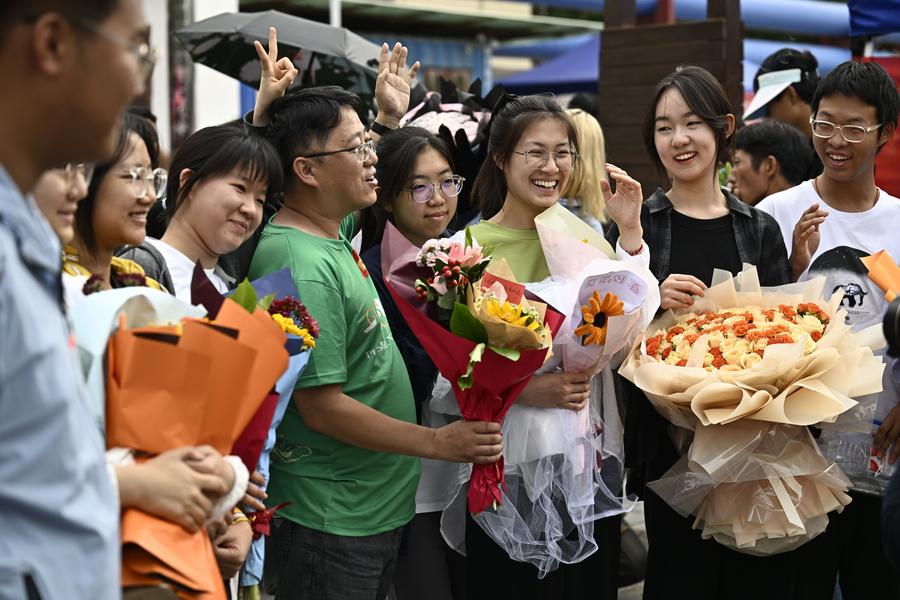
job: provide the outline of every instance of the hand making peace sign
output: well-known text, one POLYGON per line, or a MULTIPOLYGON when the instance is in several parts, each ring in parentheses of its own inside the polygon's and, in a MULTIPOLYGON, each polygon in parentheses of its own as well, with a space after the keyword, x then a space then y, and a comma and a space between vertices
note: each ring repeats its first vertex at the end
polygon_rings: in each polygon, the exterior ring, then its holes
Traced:
POLYGON ((282 96, 298 75, 299 71, 288 57, 277 58, 277 33, 275 27, 269 27, 268 52, 266 52, 259 41, 254 41, 254 46, 260 59, 261 73, 260 84, 253 115, 253 126, 266 126, 269 121, 267 113, 268 109, 275 100, 282 96))

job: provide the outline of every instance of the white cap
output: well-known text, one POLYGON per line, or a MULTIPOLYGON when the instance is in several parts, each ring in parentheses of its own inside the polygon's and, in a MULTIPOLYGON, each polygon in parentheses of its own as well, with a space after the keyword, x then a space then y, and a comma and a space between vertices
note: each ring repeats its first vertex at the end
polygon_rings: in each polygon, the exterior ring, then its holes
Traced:
POLYGON ((802 71, 798 68, 776 71, 763 74, 758 77, 758 89, 750 104, 744 113, 743 118, 746 120, 752 115, 761 109, 793 83, 802 81, 802 71))

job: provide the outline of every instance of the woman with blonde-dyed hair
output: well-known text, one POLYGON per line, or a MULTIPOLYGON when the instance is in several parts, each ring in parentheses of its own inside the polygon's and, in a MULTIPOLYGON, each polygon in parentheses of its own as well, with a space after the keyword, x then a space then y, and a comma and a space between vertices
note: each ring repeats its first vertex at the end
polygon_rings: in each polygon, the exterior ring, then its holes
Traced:
POLYGON ((583 110, 570 108, 565 111, 575 128, 580 157, 573 168, 571 177, 562 195, 564 205, 593 228, 602 233, 608 220, 605 203, 600 186, 600 180, 607 180, 605 142, 602 129, 596 118, 583 110))

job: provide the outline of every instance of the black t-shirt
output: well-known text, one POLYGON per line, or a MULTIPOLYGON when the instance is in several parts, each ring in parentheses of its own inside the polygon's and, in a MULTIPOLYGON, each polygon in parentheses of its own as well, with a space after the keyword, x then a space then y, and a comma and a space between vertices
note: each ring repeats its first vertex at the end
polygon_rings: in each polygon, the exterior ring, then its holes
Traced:
POLYGON ((723 269, 735 274, 741 272, 742 264, 736 243, 731 213, 715 219, 695 219, 672 209, 671 216, 671 251, 669 269, 670 273, 691 275, 710 285, 714 268, 723 269))

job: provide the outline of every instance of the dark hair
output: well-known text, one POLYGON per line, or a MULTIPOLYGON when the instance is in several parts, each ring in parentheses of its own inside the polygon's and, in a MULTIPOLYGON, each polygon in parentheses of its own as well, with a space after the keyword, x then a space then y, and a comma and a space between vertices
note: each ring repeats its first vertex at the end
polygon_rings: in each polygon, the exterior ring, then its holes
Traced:
POLYGON ((166 215, 169 222, 173 219, 196 184, 211 177, 222 176, 238 167, 249 180, 267 182, 266 202, 280 192, 283 184, 282 166, 277 153, 270 143, 258 136, 247 132, 242 125, 227 124, 203 128, 190 135, 182 144, 172 158, 166 192, 166 215), (191 173, 183 184, 179 181, 183 169, 190 169, 191 173))
POLYGON ((508 189, 504 173, 496 162, 504 163, 509 160, 522 135, 530 125, 542 119, 556 119, 565 125, 570 143, 577 151, 577 137, 573 125, 560 105, 551 96, 537 95, 518 97, 507 95, 497 103, 508 101, 492 113, 488 143, 487 157, 480 169, 472 188, 472 198, 480 207, 482 219, 489 219, 502 209, 508 189))
POLYGON ((800 51, 790 48, 783 48, 765 58, 753 79, 754 92, 759 90, 759 76, 767 73, 795 69, 801 70, 801 81, 790 84, 805 103, 811 103, 820 79, 818 72, 818 63, 816 57, 808 51, 800 51))
POLYGON ((123 0, 82 0, 76 3, 69 0, 4 0, 0 5, 0 36, 4 37, 8 30, 16 23, 26 21, 36 21, 43 13, 53 12, 61 14, 68 19, 79 20, 86 20, 101 23, 107 19, 120 4, 123 0))
POLYGON ((123 116, 123 122, 118 137, 114 154, 108 161, 96 165, 87 193, 84 199, 79 202, 76 210, 74 228, 78 237, 89 252, 96 251, 96 240, 93 224, 94 206, 99 187, 112 168, 124 158, 132 149, 131 134, 135 132, 146 146, 153 168, 158 165, 159 151, 159 145, 157 133, 153 125, 149 120, 126 111, 123 116))
POLYGON ((810 178, 815 160, 815 153, 807 137, 794 127, 772 119, 761 121, 739 129, 735 137, 735 149, 744 151, 750 156, 754 171, 758 170, 762 162, 769 156, 773 156, 778 162, 781 173, 791 185, 797 185, 810 178))
POLYGON ((568 109, 580 109, 596 118, 598 116, 599 106, 599 99, 598 94, 590 92, 577 92, 571 99, 568 104, 568 109))
POLYGON ((447 162, 451 169, 455 171, 455 163, 451 150, 443 139, 420 127, 409 126, 388 132, 379 139, 376 149, 379 159, 376 168, 376 177, 379 183, 376 204, 364 210, 367 214, 364 218, 363 241, 362 246, 364 250, 380 242, 386 222, 391 218, 387 209, 404 188, 408 187, 413 176, 417 159, 422 152, 430 148, 436 150, 447 162))
POLYGON ((734 136, 727 133, 728 122, 727 116, 734 113, 724 90, 715 77, 705 69, 697 66, 684 66, 678 68, 659 82, 655 89, 653 99, 646 114, 642 129, 642 134, 646 150, 659 173, 665 177, 667 174, 657 151, 655 141, 657 106, 664 93, 671 88, 678 90, 693 113, 714 130, 716 141, 716 164, 723 164, 729 160, 734 136))
POLYGON ((900 109, 900 96, 897 89, 897 84, 880 64, 873 62, 855 62, 849 61, 840 64, 827 74, 819 84, 811 105, 813 115, 817 114, 820 102, 822 98, 838 94, 857 98, 876 109, 876 121, 885 125, 891 124, 896 126, 900 109))
POLYGON ((286 183, 290 183, 294 158, 313 149, 315 145, 323 145, 331 132, 339 124, 343 107, 348 107, 356 111, 359 105, 359 98, 354 94, 336 86, 324 86, 289 91, 282 97, 273 102, 268 111, 270 122, 265 135, 275 148, 281 160, 286 183))

